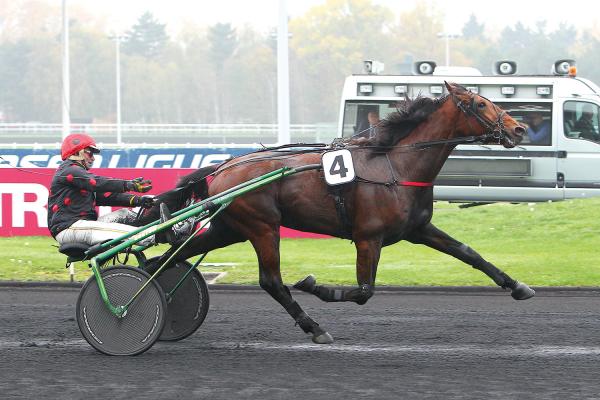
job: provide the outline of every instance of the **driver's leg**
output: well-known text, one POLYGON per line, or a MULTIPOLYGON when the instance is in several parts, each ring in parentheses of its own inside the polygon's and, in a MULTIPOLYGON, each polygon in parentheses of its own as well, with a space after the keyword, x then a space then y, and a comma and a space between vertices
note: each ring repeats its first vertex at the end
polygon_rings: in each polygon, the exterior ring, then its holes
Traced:
POLYGON ((103 222, 124 224, 128 225, 137 226, 136 222, 138 214, 138 212, 133 209, 127 208, 121 208, 121 209, 105 214, 99 217, 97 221, 103 222))
MULTIPOLYGON (((56 237, 57 242, 61 245, 67 243, 85 243, 91 246, 104 241, 117 238, 139 228, 136 227, 118 223, 87 220, 79 220, 66 229, 60 232, 56 237)), ((154 237, 153 235, 139 242, 140 245, 150 245, 154 243, 154 237)))

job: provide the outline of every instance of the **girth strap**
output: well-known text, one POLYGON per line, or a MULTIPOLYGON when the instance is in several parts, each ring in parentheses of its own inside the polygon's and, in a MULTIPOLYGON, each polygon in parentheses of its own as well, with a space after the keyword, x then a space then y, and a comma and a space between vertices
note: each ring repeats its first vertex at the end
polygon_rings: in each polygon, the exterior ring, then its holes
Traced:
POLYGON ((342 186, 337 186, 333 187, 330 187, 330 192, 334 198, 335 205, 338 218, 341 222, 341 226, 340 237, 346 237, 352 239, 352 225, 349 218, 345 201, 342 191, 342 186))

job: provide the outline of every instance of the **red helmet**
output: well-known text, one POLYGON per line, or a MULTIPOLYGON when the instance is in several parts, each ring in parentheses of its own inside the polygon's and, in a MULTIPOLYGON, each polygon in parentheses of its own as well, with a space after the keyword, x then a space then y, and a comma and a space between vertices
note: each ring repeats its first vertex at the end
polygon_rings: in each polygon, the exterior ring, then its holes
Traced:
POLYGON ((75 133, 67 136, 63 141, 61 148, 61 156, 62 160, 65 160, 71 156, 77 154, 81 150, 87 148, 91 148, 93 153, 99 153, 100 151, 97 146, 93 138, 86 134, 80 133, 75 133))

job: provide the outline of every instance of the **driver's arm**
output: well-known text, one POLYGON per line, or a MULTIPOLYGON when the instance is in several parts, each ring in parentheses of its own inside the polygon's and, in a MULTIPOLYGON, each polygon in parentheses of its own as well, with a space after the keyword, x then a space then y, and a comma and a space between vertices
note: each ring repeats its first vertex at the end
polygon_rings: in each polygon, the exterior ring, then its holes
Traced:
POLYGON ((109 192, 122 193, 126 191, 126 180, 112 178, 95 175, 78 166, 72 166, 64 169, 61 175, 61 179, 64 184, 88 191, 100 193, 109 192))

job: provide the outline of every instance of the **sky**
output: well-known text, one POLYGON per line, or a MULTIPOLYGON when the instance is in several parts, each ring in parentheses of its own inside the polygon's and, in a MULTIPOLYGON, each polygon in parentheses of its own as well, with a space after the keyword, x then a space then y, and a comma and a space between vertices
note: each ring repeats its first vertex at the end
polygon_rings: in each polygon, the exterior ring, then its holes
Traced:
MULTIPOLYGON (((172 29, 187 21, 203 24, 225 23, 229 22, 236 26, 250 24, 266 32, 277 25, 279 0, 100 0, 67 0, 67 4, 108 15, 113 30, 125 30, 133 25, 139 16, 149 10, 162 22, 172 29)), ((584 28, 599 24, 598 2, 594 0, 572 0, 568 2, 541 0, 504 0, 500 1, 478 0, 425 0, 430 4, 434 4, 444 12, 447 33, 459 33, 462 27, 472 13, 492 31, 498 32, 506 26, 513 26, 518 20, 532 28, 539 20, 547 20, 550 31, 554 29, 562 22, 584 28)), ((313 6, 325 3, 325 0, 287 0, 288 15, 292 18, 304 14, 313 6)), ((413 9, 417 0, 373 0, 378 4, 384 5, 397 12, 413 9)))

